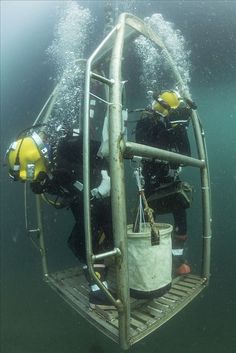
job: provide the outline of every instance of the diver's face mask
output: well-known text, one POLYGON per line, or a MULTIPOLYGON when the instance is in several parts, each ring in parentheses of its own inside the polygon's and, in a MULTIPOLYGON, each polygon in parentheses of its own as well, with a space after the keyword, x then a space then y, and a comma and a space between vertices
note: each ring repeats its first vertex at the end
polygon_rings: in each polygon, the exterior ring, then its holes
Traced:
POLYGON ((49 154, 49 147, 44 143, 39 135, 35 131, 31 136, 27 136, 23 137, 19 140, 12 143, 9 148, 6 154, 6 159, 8 160, 9 168, 9 174, 11 178, 15 181, 33 181, 37 180, 38 175, 42 172, 46 173, 50 163, 49 154))

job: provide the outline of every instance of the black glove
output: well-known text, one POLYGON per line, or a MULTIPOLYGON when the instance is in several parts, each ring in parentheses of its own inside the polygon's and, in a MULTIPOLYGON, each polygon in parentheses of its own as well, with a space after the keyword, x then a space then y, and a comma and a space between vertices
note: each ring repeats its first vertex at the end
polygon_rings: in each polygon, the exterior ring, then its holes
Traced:
POLYGON ((193 110, 196 110, 197 108, 197 104, 193 101, 188 98, 184 98, 189 107, 193 110))
POLYGON ((31 184, 30 182, 30 187, 33 193, 34 192, 36 194, 40 194, 44 193, 45 189, 44 191, 44 186, 39 182, 32 182, 31 184))
POLYGON ((147 106, 144 111, 150 112, 152 113, 156 112, 151 108, 153 107, 147 106))
POLYGON ((40 172, 37 177, 36 181, 30 183, 31 190, 36 194, 41 194, 45 192, 47 188, 47 185, 49 180, 48 175, 44 172, 40 172))

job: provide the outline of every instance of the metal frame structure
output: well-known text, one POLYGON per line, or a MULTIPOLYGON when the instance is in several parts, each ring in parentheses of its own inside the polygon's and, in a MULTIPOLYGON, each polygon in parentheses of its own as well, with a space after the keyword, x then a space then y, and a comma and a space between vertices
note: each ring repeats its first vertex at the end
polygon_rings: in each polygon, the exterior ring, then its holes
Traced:
MULTIPOLYGON (((160 47, 167 59, 181 89, 186 97, 190 97, 184 86, 182 79, 168 51, 157 34, 153 31, 140 19, 130 14, 124 13, 119 16, 117 24, 97 48, 87 61, 85 77, 83 131, 83 159, 84 173, 83 177, 84 191, 84 214, 87 263, 90 274, 117 309, 109 313, 99 313, 88 309, 88 299, 86 302, 85 283, 76 289, 76 284, 71 285, 73 270, 70 270, 65 283, 66 272, 53 274, 48 273, 45 248, 43 238, 43 226, 41 218, 40 200, 37 195, 37 210, 40 245, 43 264, 43 271, 45 278, 50 285, 54 289, 83 316, 104 333, 118 343, 123 349, 127 349, 133 344, 153 331, 173 316, 198 295, 208 282, 210 273, 211 219, 210 188, 207 155, 203 131, 197 113, 193 110, 191 119, 195 137, 198 154, 198 158, 187 157, 179 154, 131 142, 125 141, 122 129, 122 89, 121 68, 124 43, 139 35, 143 35, 160 47), (199 168, 201 177, 203 232, 202 233, 203 243, 202 268, 201 276, 188 275, 184 278, 175 280, 169 293, 159 300, 134 302, 130 299, 129 287, 127 251, 127 221, 126 217, 124 160, 134 156, 149 157, 167 161, 171 161, 199 168), (92 245, 90 206, 90 127, 89 108, 91 79, 97 80, 108 86, 109 96, 108 114, 109 124, 109 147, 111 190, 112 214, 114 245, 114 250, 94 256, 92 245), (115 279, 116 296, 113 296, 96 276, 93 269, 93 265, 96 260, 112 258, 115 264, 115 279), (110 64, 109 79, 93 72, 94 68, 108 56, 110 54, 110 64)), ((43 120, 47 120, 53 107, 56 94, 56 88, 46 103, 35 123, 43 116, 43 120)), ((76 276, 80 275, 82 271, 78 270, 76 276)))

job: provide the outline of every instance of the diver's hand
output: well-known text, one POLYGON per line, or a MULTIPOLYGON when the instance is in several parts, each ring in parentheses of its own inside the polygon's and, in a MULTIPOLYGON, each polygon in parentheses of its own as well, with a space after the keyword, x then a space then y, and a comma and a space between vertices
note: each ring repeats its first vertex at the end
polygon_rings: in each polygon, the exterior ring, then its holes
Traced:
POLYGON ((155 109, 154 111, 153 108, 149 106, 148 106, 143 110, 150 113, 155 113, 155 109))
POLYGON ((91 190, 91 195, 96 198, 98 199, 103 198, 109 197, 110 195, 110 178, 106 170, 102 170, 101 173, 102 177, 102 181, 101 183, 98 187, 91 190))
POLYGON ((186 97, 184 97, 185 100, 189 107, 193 110, 197 110, 197 104, 193 101, 190 99, 186 97))
POLYGON ((44 193, 44 186, 39 182, 32 182, 31 184, 30 182, 30 187, 33 193, 37 194, 41 194, 44 193))
POLYGON ((30 185, 31 190, 36 194, 41 194, 45 192, 47 188, 47 186, 49 179, 46 173, 41 171, 38 175, 36 181, 31 182, 30 185))

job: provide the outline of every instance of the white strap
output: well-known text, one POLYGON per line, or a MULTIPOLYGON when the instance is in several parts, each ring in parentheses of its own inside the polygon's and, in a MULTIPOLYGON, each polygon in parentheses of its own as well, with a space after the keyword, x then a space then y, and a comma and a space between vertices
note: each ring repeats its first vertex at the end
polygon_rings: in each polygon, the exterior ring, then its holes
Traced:
POLYGON ((40 151, 45 159, 49 161, 48 149, 47 148, 43 142, 40 136, 35 132, 33 132, 32 136, 31 136, 40 151))
POLYGON ((188 123, 188 120, 179 120, 173 121, 173 120, 169 122, 172 124, 184 123, 188 123))
POLYGON ((184 249, 172 249, 172 254, 175 256, 182 256, 184 251, 184 249))
MULTIPOLYGON (((94 292, 100 290, 101 290, 98 286, 97 284, 94 284, 90 286, 91 290, 94 292)), ((102 282, 104 286, 108 289, 108 286, 107 281, 103 281, 105 282, 102 282)))
POLYGON ((74 186, 80 191, 84 190, 83 189, 83 184, 77 180, 77 181, 74 182, 73 186, 74 186))

